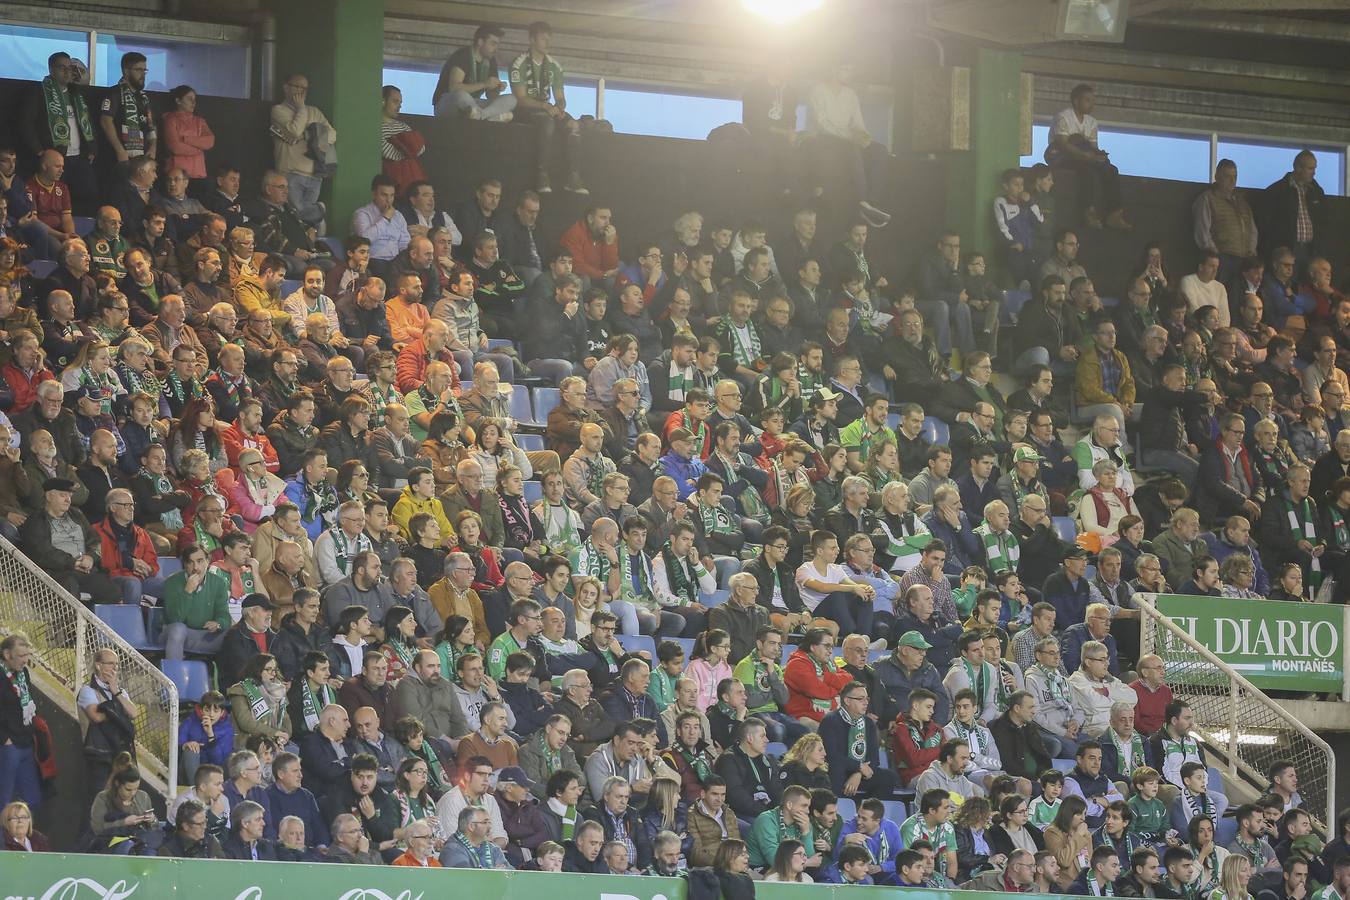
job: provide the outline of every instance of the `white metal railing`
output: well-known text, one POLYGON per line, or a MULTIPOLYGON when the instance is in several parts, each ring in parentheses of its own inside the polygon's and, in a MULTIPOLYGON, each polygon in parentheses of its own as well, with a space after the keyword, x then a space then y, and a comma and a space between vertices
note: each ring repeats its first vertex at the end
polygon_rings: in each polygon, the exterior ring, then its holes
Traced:
POLYGON ((1335 754, 1331 747, 1296 717, 1285 711, 1278 701, 1269 697, 1168 617, 1156 610, 1156 594, 1143 593, 1134 595, 1141 612, 1141 654, 1154 653, 1165 662, 1167 682, 1176 698, 1188 701, 1195 716, 1195 731, 1207 746, 1213 764, 1232 779, 1265 787, 1268 765, 1283 758, 1292 761, 1298 769, 1303 805, 1323 829, 1336 821, 1335 754))
POLYGON ((48 692, 55 691, 54 702, 79 717, 74 700, 81 687, 89 683, 95 652, 108 647, 119 655, 121 685, 142 711, 136 720, 137 767, 150 782, 171 798, 177 781, 178 692, 172 681, 7 540, 0 536, 0 636, 20 630, 30 638, 33 651, 31 669, 39 686, 48 692))

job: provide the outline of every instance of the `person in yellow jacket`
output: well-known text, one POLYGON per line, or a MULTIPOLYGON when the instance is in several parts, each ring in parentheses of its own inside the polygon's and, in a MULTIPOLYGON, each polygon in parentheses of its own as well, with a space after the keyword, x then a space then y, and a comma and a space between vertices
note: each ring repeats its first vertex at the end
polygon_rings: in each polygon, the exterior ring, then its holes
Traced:
POLYGON ((285 279, 286 267, 285 259, 277 255, 268 255, 260 265, 257 276, 243 274, 234 284, 234 306, 245 317, 258 310, 265 310, 272 316, 274 329, 280 334, 291 322, 291 316, 282 309, 283 304, 280 289, 285 279))
POLYGON ((391 511, 391 516, 405 541, 415 544, 419 538, 411 533, 410 524, 413 517, 421 513, 431 516, 439 526, 443 546, 452 546, 458 541, 454 529, 446 516, 443 505, 437 497, 435 480, 431 468, 419 466, 409 470, 408 483, 391 511))

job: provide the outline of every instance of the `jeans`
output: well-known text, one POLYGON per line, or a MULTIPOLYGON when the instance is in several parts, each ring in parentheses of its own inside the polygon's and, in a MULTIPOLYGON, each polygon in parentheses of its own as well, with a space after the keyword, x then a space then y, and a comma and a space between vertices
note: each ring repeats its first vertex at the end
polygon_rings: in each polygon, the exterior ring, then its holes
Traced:
POLYGON ((466 380, 472 380, 474 363, 481 361, 493 362, 496 367, 501 381, 507 383, 515 383, 516 375, 514 358, 506 354, 483 351, 452 351, 453 356, 460 369, 460 378, 466 380))
POLYGON ((743 562, 737 557, 722 555, 714 555, 715 574, 719 588, 725 588, 728 584, 728 580, 731 576, 740 572, 743 567, 743 562))
POLYGON ((836 592, 830 594, 818 604, 813 614, 819 618, 827 618, 839 624, 841 637, 853 634, 870 635, 874 614, 871 602, 863 600, 853 593, 836 592))
POLYGON ((638 611, 630 602, 613 600, 608 603, 609 611, 618 617, 619 633, 625 635, 631 635, 650 634, 650 631, 644 632, 641 627, 638 611))
POLYGON ((955 333, 955 345, 963 354, 971 352, 976 348, 970 306, 963 303, 950 304, 940 300, 916 300, 916 307, 923 315, 926 322, 932 323, 935 343, 938 351, 944 358, 949 356, 953 347, 953 329, 955 333))
POLYGON ((562 131, 564 150, 564 160, 569 179, 579 179, 581 141, 579 123, 569 115, 560 121, 547 113, 527 112, 516 116, 516 121, 534 125, 536 135, 536 169, 541 173, 546 171, 548 153, 557 133, 562 131))
POLYGON ((485 98, 479 99, 462 90, 449 90, 441 97, 436 106, 435 113, 438 117, 458 117, 467 113, 470 118, 482 119, 490 121, 508 121, 517 103, 515 96, 508 92, 491 99, 485 98))
POLYGON ((687 630, 686 617, 682 614, 664 610, 657 612, 644 611, 637 611, 641 634, 656 637, 682 637, 687 630))
POLYGON ((182 623, 174 623, 165 626, 163 634, 165 644, 164 659, 183 659, 185 652, 210 655, 217 653, 222 645, 226 630, 222 629, 212 632, 201 629, 193 629, 182 623))
POLYGON ((780 712, 759 712, 751 714, 765 723, 768 741, 782 743, 791 748, 801 737, 810 732, 809 728, 786 713, 780 712))
POLYGON ((1047 751, 1053 759, 1075 759, 1079 743, 1076 739, 1065 736, 1055 735, 1041 726, 1041 736, 1047 751))
POLYGON ((1170 471, 1176 474, 1186 483, 1193 483, 1198 475, 1198 461, 1187 453, 1176 451, 1143 449, 1140 455, 1140 467, 1148 469, 1161 469, 1170 471))
POLYGON ((557 385, 565 378, 570 376, 575 369, 571 362, 561 359, 535 359, 528 362, 531 374, 540 377, 547 378, 557 385))
POLYGON ((156 598, 162 598, 166 578, 157 575, 146 579, 139 578, 132 576, 113 576, 111 580, 122 589, 122 604, 127 605, 135 605, 140 603, 143 595, 147 595, 156 598))
POLYGON ((0 808, 15 800, 24 800, 35 812, 40 805, 42 798, 41 785, 33 748, 9 744, 0 746, 0 808))
POLYGON ((296 208, 301 219, 309 225, 317 227, 324 220, 325 210, 318 200, 322 186, 322 179, 313 175, 294 172, 285 173, 289 188, 289 200, 296 208))

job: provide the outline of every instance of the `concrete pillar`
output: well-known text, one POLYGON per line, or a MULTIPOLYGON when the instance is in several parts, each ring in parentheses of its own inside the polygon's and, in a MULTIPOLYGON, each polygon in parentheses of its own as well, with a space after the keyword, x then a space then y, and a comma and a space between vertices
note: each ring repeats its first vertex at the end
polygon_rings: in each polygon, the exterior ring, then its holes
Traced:
POLYGON ((338 167, 336 176, 325 185, 324 199, 328 206, 328 233, 340 237, 347 235, 347 225, 354 210, 369 201, 369 180, 381 171, 380 134, 385 0, 270 0, 269 6, 276 19, 277 42, 276 73, 277 101, 286 78, 297 71, 307 76, 310 86, 307 102, 322 109, 337 132, 338 167))
POLYGON ((1018 52, 980 47, 974 48, 970 64, 970 150, 949 155, 947 169, 947 224, 961 233, 963 250, 979 249, 985 252, 991 267, 998 266, 992 204, 999 190, 999 175, 1003 170, 1017 165, 1019 158, 1019 114, 1022 56, 1018 52))

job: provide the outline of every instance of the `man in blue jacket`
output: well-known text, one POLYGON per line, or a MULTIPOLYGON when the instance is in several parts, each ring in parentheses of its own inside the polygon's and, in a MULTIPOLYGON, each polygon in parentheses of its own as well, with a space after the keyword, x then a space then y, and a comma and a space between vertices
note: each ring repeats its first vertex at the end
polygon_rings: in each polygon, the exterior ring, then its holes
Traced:
POLYGON ((857 815, 851 820, 844 822, 835 848, 836 856, 840 856, 844 848, 857 845, 864 848, 870 853, 872 860, 868 868, 868 874, 876 885, 898 885, 896 874, 896 857, 903 845, 903 840, 898 826, 885 818, 885 807, 879 799, 869 798, 858 804, 857 815))

